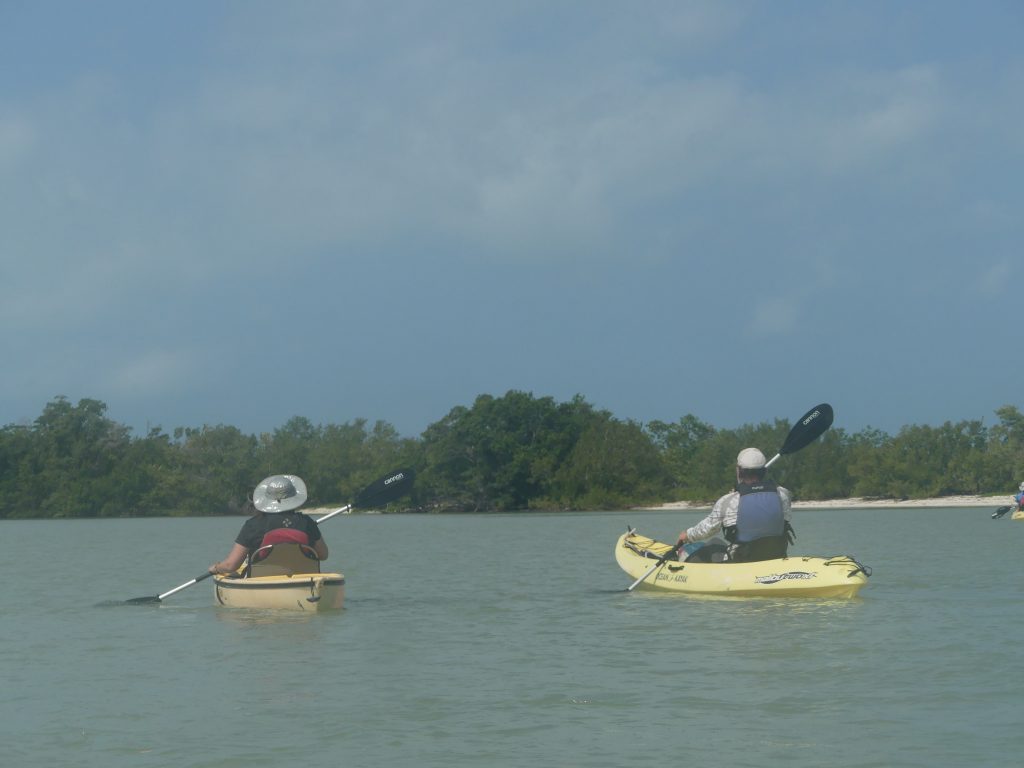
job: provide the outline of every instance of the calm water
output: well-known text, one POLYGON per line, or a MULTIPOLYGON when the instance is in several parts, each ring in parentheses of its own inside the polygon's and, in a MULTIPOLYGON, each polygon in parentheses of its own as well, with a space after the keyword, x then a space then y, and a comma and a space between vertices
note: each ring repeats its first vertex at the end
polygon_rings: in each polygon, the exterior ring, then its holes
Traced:
POLYGON ((155 606, 99 606, 98 602, 159 594, 196 576, 228 550, 241 518, 0 522, 4 587, 0 595, 0 735, 4 765, 115 768, 122 766, 403 766, 616 767, 679 758, 680 764, 728 766, 1017 766, 1024 751, 1024 606, 1022 602, 1024 523, 990 519, 988 509, 797 511, 798 554, 852 554, 875 570, 868 587, 856 601, 710 600, 623 589, 632 581, 613 562, 612 544, 628 524, 663 539, 700 518, 700 513, 606 513, 506 516, 367 516, 336 518, 324 525, 334 564, 348 577, 347 610, 331 615, 276 616, 214 607, 210 582, 202 582, 155 606))

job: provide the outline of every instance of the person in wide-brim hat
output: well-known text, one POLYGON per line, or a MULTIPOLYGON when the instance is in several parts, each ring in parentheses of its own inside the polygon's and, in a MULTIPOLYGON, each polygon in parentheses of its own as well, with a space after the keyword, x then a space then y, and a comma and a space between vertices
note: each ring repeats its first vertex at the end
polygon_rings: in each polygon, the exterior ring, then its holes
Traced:
POLYGON ((263 480, 255 489, 252 496, 253 504, 258 511, 266 513, 277 513, 290 511, 301 507, 307 499, 308 495, 306 485, 300 477, 293 475, 273 475, 263 480))
POLYGON ((244 523, 229 554, 221 561, 210 566, 209 572, 223 574, 236 571, 251 553, 268 544, 288 542, 306 545, 312 548, 320 561, 328 558, 328 548, 315 521, 298 510, 307 501, 308 493, 305 482, 297 475, 272 475, 261 481, 252 494, 252 504, 258 512, 244 523))

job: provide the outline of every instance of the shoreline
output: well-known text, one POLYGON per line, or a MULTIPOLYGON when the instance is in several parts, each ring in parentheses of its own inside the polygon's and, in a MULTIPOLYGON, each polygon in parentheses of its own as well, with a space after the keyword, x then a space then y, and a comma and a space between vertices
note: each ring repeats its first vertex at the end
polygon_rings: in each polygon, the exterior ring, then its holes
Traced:
MULTIPOLYGON (((958 495, 943 497, 898 500, 892 499, 851 498, 824 500, 797 500, 791 505, 794 510, 886 508, 897 509, 936 508, 953 508, 962 507, 994 509, 1012 504, 1012 494, 994 496, 958 495)), ((656 511, 674 512, 683 511, 710 511, 713 503, 700 503, 680 501, 654 505, 644 505, 627 508, 631 511, 656 511)), ((338 507, 318 507, 301 510, 310 515, 322 515, 336 511, 338 507)), ((352 510, 342 514, 381 514, 379 510, 352 510)))
MULTIPOLYGON (((846 509, 869 508, 938 508, 961 507, 990 507, 995 508, 1009 504, 1012 499, 1012 493, 1005 496, 989 496, 961 495, 921 499, 908 499, 904 500, 855 498, 824 500, 804 500, 794 501, 792 505, 793 509, 846 509)), ((681 501, 654 506, 635 507, 635 509, 646 511, 669 511, 710 510, 713 505, 681 501)))

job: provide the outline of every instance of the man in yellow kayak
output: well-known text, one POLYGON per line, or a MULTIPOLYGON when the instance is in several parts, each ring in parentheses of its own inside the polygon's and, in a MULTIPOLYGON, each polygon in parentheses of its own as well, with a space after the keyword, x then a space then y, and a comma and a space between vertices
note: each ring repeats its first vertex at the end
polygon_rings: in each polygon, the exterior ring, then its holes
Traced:
POLYGON ((790 524, 791 494, 787 489, 766 479, 767 468, 764 454, 756 448, 745 448, 737 455, 736 470, 736 489, 718 499, 710 512, 702 521, 680 533, 677 545, 679 552, 688 542, 702 542, 721 532, 728 543, 709 543, 693 551, 686 559, 692 562, 751 562, 785 557, 792 538, 792 528, 790 524))

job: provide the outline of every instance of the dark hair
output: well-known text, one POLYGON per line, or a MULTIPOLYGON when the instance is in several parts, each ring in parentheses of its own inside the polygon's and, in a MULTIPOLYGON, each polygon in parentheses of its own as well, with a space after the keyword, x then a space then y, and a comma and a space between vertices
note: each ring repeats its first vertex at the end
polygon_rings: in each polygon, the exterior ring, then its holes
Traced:
POLYGON ((767 467, 755 468, 742 468, 738 467, 737 470, 740 477, 748 478, 760 480, 765 478, 767 471, 767 467))

